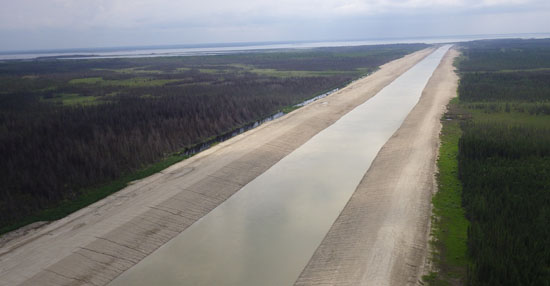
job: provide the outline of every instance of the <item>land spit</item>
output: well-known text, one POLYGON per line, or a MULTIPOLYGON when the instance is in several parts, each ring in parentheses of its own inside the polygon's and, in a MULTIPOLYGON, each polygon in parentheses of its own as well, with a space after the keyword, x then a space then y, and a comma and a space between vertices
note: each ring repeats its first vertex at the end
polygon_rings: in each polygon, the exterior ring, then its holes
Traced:
POLYGON ((219 205, 241 188, 319 132, 332 124, 342 116, 371 97, 434 50, 425 49, 384 65, 375 73, 350 85, 326 98, 331 104, 314 103, 220 144, 148 178, 139 181, 111 196, 64 218, 5 241, 0 249, 0 285, 72 285, 77 284, 104 285, 141 260, 219 205))

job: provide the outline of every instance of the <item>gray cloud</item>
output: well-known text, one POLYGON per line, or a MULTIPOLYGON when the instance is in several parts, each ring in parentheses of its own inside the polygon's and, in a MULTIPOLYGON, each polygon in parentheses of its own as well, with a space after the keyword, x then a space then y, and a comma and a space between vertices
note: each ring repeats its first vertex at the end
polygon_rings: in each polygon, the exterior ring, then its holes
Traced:
POLYGON ((218 42, 337 39, 442 35, 457 34, 545 32, 550 23, 550 3, 546 0, 280 0, 276 1, 258 0, 202 0, 198 1, 154 0, 20 0, 3 3, 0 12, 0 50, 87 47, 130 45, 178 44, 207 42, 218 42))

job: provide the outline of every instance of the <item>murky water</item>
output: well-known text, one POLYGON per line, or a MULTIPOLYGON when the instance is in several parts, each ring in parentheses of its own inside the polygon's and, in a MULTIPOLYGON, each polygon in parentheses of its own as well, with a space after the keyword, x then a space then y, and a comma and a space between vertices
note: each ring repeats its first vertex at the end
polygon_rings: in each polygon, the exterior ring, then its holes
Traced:
POLYGON ((354 191, 381 147, 399 127, 407 115, 418 101, 425 85, 449 47, 444 45, 381 91, 377 95, 344 116, 334 124, 318 134, 247 185, 207 215, 112 282, 114 285, 292 285, 305 266, 354 191))

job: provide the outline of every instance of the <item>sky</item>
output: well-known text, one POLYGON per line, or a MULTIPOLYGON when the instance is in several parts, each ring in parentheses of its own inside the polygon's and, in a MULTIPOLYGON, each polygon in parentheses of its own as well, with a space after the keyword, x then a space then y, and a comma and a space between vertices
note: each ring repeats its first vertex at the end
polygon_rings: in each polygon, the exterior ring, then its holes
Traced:
POLYGON ((62 0, 0 0, 0 51, 135 46, 277 41, 367 40, 384 38, 526 33, 550 33, 550 0, 276 0, 62 0))

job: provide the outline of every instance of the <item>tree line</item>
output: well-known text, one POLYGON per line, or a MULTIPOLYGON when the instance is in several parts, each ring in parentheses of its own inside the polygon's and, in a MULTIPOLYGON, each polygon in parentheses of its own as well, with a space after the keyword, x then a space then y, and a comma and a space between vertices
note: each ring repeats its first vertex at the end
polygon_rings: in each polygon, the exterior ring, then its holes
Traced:
POLYGON ((153 163, 166 155, 249 122, 260 119, 300 100, 304 100, 313 93, 334 87, 342 82, 341 78, 316 78, 284 80, 274 78, 267 82, 246 82, 241 85, 223 86, 223 90, 210 90, 211 94, 202 93, 200 88, 183 96, 167 91, 165 96, 145 98, 134 96, 121 96, 118 101, 91 106, 79 106, 67 107, 38 102, 30 103, 25 112, 9 111, 0 112, 0 150, 3 160, 0 161, 1 217, 4 224, 18 216, 50 206, 56 202, 76 196, 81 188, 114 179, 125 173, 153 163))
POLYGON ((266 117, 284 108, 345 84, 361 74, 356 67, 373 70, 380 64, 424 47, 426 45, 397 45, 391 46, 299 51, 255 53, 218 56, 127 59, 11 61, 0 64, 0 161, 0 228, 11 225, 40 211, 80 197, 83 190, 95 187, 141 169, 183 149, 246 124, 266 117), (242 65, 251 65, 255 68, 307 70, 315 69, 331 71, 325 75, 308 74, 284 77, 251 72, 249 68, 243 70, 242 65), (68 104, 50 99, 61 98, 65 93, 83 97, 98 97, 90 104, 68 104), (137 84, 123 81, 144 78, 145 82, 137 84), (72 79, 85 79, 76 82, 72 79))
POLYGON ((458 65, 461 76, 458 92, 462 106, 471 112, 473 116, 461 126, 463 134, 459 142, 459 177, 463 185, 462 203, 470 224, 468 231, 468 253, 471 260, 466 280, 468 285, 550 285, 550 181, 550 120, 546 110, 550 96, 550 73, 542 70, 550 65, 550 40, 541 40, 518 40, 478 41, 464 44, 464 56, 458 65), (532 116, 531 121, 523 121, 522 111, 532 116), (500 116, 488 116, 487 113, 500 113, 500 116), (533 108, 538 108, 543 111, 534 112, 533 108), (475 110, 485 111, 480 113, 475 110))
POLYGON ((472 285, 544 285, 550 281, 550 228, 547 224, 550 220, 550 129, 521 126, 511 126, 492 122, 488 123, 474 122, 463 126, 464 132, 459 144, 459 162, 460 178, 463 184, 463 202, 468 218, 471 223, 468 233, 468 251, 474 262, 468 271, 468 283, 472 285))

